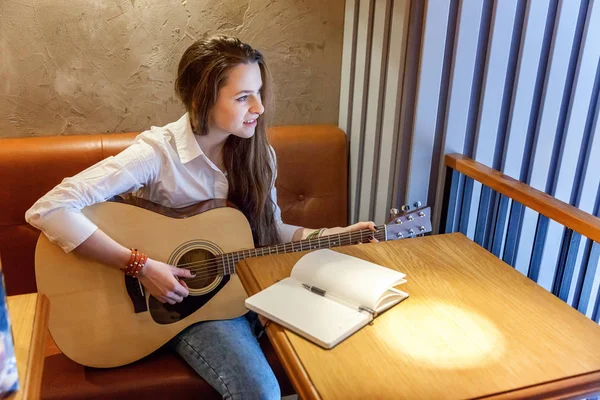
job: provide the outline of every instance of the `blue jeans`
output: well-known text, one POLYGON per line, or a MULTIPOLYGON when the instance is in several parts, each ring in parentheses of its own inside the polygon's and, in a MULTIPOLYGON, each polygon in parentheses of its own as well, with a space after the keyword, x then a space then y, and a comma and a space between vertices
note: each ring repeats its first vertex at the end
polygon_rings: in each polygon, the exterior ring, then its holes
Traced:
POLYGON ((281 398, 279 385, 260 347, 256 337, 262 328, 255 313, 250 312, 243 316, 230 320, 210 321, 197 323, 189 327, 170 341, 169 345, 203 378, 222 395, 224 399, 268 400, 281 398))

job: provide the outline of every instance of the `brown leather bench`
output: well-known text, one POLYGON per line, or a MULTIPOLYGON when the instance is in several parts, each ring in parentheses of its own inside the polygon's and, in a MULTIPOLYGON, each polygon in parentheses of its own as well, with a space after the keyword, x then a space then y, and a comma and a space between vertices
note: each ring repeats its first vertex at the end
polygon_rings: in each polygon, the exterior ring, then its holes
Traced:
MULTIPOLYGON (((0 251, 8 295, 35 292, 34 251, 39 232, 24 221, 24 213, 34 202, 66 176, 71 176, 106 157, 118 153, 130 143, 136 134, 126 133, 8 139, 0 139, 0 251)), ((277 183, 278 199, 284 222, 308 227, 341 226, 347 225, 347 147, 345 134, 335 126, 274 126, 269 132, 272 144, 276 151, 279 165, 277 183)), ((108 369, 97 369, 80 366, 63 355, 48 336, 42 388, 42 399, 124 399, 139 398, 216 399, 220 396, 184 362, 164 348, 139 361, 123 367, 108 369)), ((265 334, 260 340, 264 351, 280 383, 283 396, 294 392, 265 334)))

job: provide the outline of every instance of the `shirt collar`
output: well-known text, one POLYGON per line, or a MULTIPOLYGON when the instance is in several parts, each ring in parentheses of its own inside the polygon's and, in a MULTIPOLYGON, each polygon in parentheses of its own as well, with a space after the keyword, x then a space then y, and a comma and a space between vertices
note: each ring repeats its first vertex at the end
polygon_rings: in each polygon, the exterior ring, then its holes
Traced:
POLYGON ((175 141, 177 152, 182 163, 188 163, 204 153, 197 142, 192 129, 188 113, 185 113, 179 120, 175 122, 172 131, 175 141))

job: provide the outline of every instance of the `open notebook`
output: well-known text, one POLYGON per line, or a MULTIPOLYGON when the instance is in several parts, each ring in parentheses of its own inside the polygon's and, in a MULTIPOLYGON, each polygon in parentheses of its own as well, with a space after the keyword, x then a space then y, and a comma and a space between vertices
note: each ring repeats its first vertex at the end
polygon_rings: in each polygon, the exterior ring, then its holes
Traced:
POLYGON ((305 255, 294 265, 290 277, 282 280, 245 300, 246 307, 274 321, 325 348, 330 349, 369 323, 380 313, 407 298, 408 294, 393 287, 405 282, 405 275, 399 272, 361 259, 326 249, 312 252, 305 255))

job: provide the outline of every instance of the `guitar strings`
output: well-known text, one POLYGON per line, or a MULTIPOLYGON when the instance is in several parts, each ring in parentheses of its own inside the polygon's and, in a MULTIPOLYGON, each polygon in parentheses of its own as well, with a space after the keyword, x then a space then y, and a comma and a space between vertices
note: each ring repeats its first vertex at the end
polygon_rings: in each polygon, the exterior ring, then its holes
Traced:
MULTIPOLYGON (((200 266, 200 268, 188 268, 191 272, 199 271, 205 266, 212 263, 217 264, 221 262, 218 260, 223 260, 223 262, 229 262, 229 258, 233 261, 237 257, 234 253, 228 253, 217 256, 219 257, 214 259, 200 261, 181 264, 177 265, 177 267, 200 266), (228 254, 231 255, 227 258, 228 254)), ((369 230, 363 230, 362 232, 358 231, 352 232, 350 234, 343 238, 340 236, 338 240, 340 244, 346 240, 348 240, 348 245, 357 239, 365 240, 361 233, 368 232, 372 232, 369 230), (356 238, 353 238, 354 235, 360 236, 356 238)), ((310 250, 314 249, 313 245, 307 240, 303 240, 303 242, 308 244, 308 248, 304 249, 302 245, 300 251, 306 250, 310 250)), ((262 249, 258 248, 259 249, 252 249, 236 252, 237 253, 242 253, 245 251, 253 252, 252 251, 258 252, 262 249)), ((321 242, 327 237, 319 238, 317 245, 321 245, 321 242)), ((286 243, 281 245, 277 245, 276 247, 283 246, 282 251, 285 250, 286 243)), ((279 254, 277 253, 269 253, 260 255, 266 255, 279 254)), ((378 232, 368 237, 370 239, 371 236, 375 236, 378 232)), ((330 240, 327 240, 328 244, 330 243, 330 240)))
MULTIPOLYGON (((193 272, 196 271, 200 271, 192 278, 185 279, 186 281, 190 281, 194 279, 200 279, 208 276, 217 274, 219 272, 219 268, 222 267, 223 272, 228 271, 234 272, 235 267, 231 266, 225 265, 225 262, 229 263, 230 261, 225 259, 216 259, 208 260, 196 263, 188 263, 191 264, 205 264, 201 267, 192 269, 188 269, 193 272)), ((351 237, 340 241, 340 246, 354 243, 351 237)), ((383 235, 380 239, 384 239, 383 235)), ((234 261, 233 257, 232 261, 234 261)), ((234 260, 237 262, 238 260, 234 260)))
MULTIPOLYGON (((352 236, 358 235, 362 241, 365 237, 361 234, 369 233, 369 237, 372 236, 379 240, 385 238, 385 233, 378 231, 373 234, 371 230, 367 229, 366 230, 358 231, 335 235, 331 235, 331 237, 326 236, 320 237, 317 241, 319 246, 323 240, 330 243, 332 237, 337 236, 340 242, 347 239, 347 238, 351 240, 359 239, 352 236)), ((301 243, 301 251, 314 249, 312 243, 313 239, 305 239, 297 242, 290 242, 273 246, 274 247, 282 247, 281 250, 284 251, 289 246, 293 248, 294 243, 301 243), (303 244, 307 244, 309 247, 305 249, 303 248, 303 244)), ((203 264, 208 261, 196 261, 194 262, 185 263, 177 265, 177 267, 183 267, 203 264)), ((242 250, 234 253, 257 252, 256 256, 259 256, 258 252, 261 251, 261 248, 242 250)), ((222 254, 216 256, 222 258, 224 256, 231 255, 231 258, 238 257, 233 253, 222 254)), ((260 256, 265 255, 279 254, 277 253, 270 253, 266 254, 260 254, 260 256)), ((381 227, 376 227, 377 229, 381 227)), ((214 261, 215 259, 210 260, 214 261)))
MULTIPOLYGON (((216 276, 229 275, 235 272, 235 266, 226 266, 217 261, 209 264, 213 264, 207 268, 199 268, 198 270, 202 269, 202 272, 196 274, 194 277, 185 279, 185 282, 193 282, 216 276)), ((347 241, 340 241, 340 246, 355 243, 352 239, 347 241)))
MULTIPOLYGON (((214 258, 214 259, 188 263, 179 265, 178 267, 194 265, 199 267, 195 268, 188 268, 192 272, 197 272, 195 276, 191 278, 187 278, 185 282, 192 282, 208 278, 212 276, 218 275, 221 270, 225 275, 225 271, 232 273, 235 271, 235 266, 224 265, 231 262, 225 257, 214 258)), ((350 234, 343 238, 338 238, 339 246, 355 243, 358 238, 352 236, 361 236, 359 231, 350 233, 350 234)), ((377 239, 381 240, 385 239, 385 234, 382 232, 377 232, 371 236, 377 239)), ((235 260, 235 255, 232 255, 231 260, 235 263, 242 259, 235 260)), ((258 251, 259 249, 251 249, 250 252, 254 250, 258 251)), ((276 254, 278 253, 270 253, 264 255, 276 254)), ((366 230, 366 232, 371 232, 370 230, 366 230)), ((369 237, 370 240, 371 235, 369 237)))
POLYGON ((224 266, 216 264, 203 269, 202 272, 197 273, 191 278, 185 278, 186 282, 191 282, 205 279, 211 277, 229 275, 235 273, 235 267, 231 266, 224 266))

